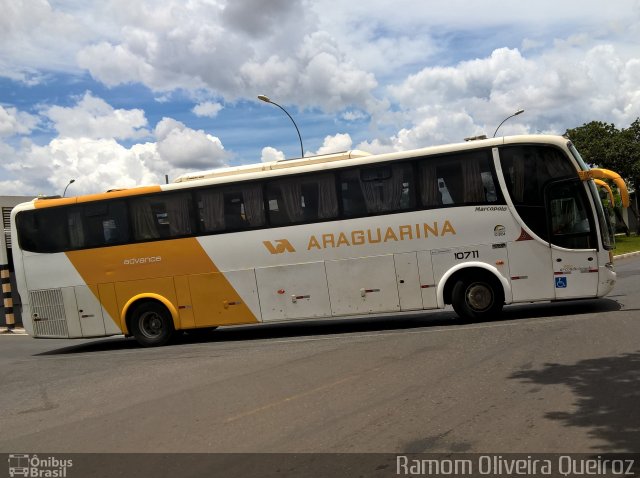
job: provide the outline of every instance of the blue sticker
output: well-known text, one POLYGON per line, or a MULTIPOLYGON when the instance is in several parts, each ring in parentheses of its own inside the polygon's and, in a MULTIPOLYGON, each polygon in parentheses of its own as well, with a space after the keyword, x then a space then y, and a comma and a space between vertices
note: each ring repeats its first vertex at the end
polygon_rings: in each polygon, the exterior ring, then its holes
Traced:
POLYGON ((555 287, 558 288, 567 288, 567 277, 556 277, 555 280, 555 287))

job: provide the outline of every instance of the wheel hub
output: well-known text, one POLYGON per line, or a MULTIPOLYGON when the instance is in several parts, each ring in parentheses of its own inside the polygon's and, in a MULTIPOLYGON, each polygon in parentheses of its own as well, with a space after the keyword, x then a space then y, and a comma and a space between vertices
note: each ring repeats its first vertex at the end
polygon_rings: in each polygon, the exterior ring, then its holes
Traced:
POLYGON ((149 313, 144 315, 141 319, 141 331, 148 337, 154 337, 159 335, 162 331, 162 320, 157 314, 153 313, 149 313))
POLYGON ((493 302, 493 295, 491 289, 485 285, 476 283, 477 284, 471 284, 467 290, 467 304, 473 309, 477 311, 483 311, 489 308, 493 302))

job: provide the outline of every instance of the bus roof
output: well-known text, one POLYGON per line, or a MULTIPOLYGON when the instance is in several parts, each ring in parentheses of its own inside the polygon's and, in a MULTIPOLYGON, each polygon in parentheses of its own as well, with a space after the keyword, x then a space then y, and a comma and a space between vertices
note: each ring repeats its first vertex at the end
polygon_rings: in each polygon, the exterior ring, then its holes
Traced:
POLYGON ((256 172, 295 167, 303 165, 308 165, 370 156, 372 154, 368 152, 357 150, 348 151, 330 154, 311 156, 301 158, 245 165, 233 167, 219 168, 202 172, 188 173, 180 176, 173 182, 177 183, 200 179, 205 179, 256 172))
POLYGON ((190 187, 229 183, 236 181, 249 181, 271 176, 295 174, 303 171, 312 166, 318 166, 314 170, 332 169, 343 166, 355 166, 370 162, 375 163, 414 158, 438 154, 445 154, 504 145, 529 143, 566 145, 569 140, 565 137, 557 135, 518 135, 476 140, 387 153, 373 154, 358 150, 352 150, 338 153, 300 158, 222 168, 186 174, 179 177, 171 184, 145 186, 123 189, 114 189, 107 192, 73 197, 57 198, 40 198, 31 202, 31 207, 46 207, 139 195, 162 191, 177 190, 190 187))

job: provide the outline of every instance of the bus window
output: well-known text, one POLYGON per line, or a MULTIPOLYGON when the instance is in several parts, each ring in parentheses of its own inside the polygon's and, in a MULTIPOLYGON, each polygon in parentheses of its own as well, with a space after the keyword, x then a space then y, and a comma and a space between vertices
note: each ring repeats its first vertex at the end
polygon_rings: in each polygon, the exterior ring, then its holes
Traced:
POLYGON ((71 240, 74 247, 95 247, 126 242, 129 240, 129 229, 127 216, 126 203, 123 201, 113 201, 111 202, 105 202, 89 203, 82 208, 82 215, 75 211, 69 213, 70 233, 71 240), (80 232, 78 229, 71 226, 74 215, 81 216, 84 227, 82 242, 79 240, 80 232))
POLYGON ((425 159, 419 162, 420 199, 422 207, 431 208, 443 206, 494 203, 498 201, 498 196, 490 166, 489 153, 485 151, 463 153, 459 155, 425 159))
POLYGON ((595 239, 592 233, 592 229, 589 219, 589 211, 583 184, 577 180, 573 181, 564 181, 550 186, 547 191, 549 204, 551 231, 551 244, 570 249, 590 249, 595 248, 595 239))
POLYGON ((269 207, 269 220, 272 225, 282 225, 316 221, 336 218, 338 214, 338 204, 336 192, 334 175, 330 173, 307 175, 299 177, 285 178, 267 183, 266 192, 267 200, 269 207))
POLYGON ((45 209, 21 212, 16 218, 16 224, 18 232, 20 247, 28 251, 44 253, 53 253, 68 250, 70 246, 68 226, 67 208, 45 208, 45 209))
POLYGON ((152 196, 133 198, 130 201, 131 220, 135 239, 142 240, 177 237, 188 235, 192 233, 191 198, 188 193, 179 193, 177 194, 159 194, 152 196))
POLYGON ((410 163, 395 164, 348 170, 340 174, 340 186, 344 215, 350 217, 371 214, 386 213, 413 209, 415 205, 414 196, 414 188, 413 169, 410 163))
POLYGON ((546 185, 549 181, 576 176, 576 171, 568 159, 558 150, 552 147, 527 145, 505 147, 500 149, 500 160, 508 191, 519 215, 532 231, 544 240, 549 241, 547 226, 543 192, 546 185))
POLYGON ((239 230, 264 226, 265 222, 264 206, 262 192, 262 185, 254 183, 240 184, 231 187, 220 187, 196 191, 196 202, 198 206, 198 214, 200 227, 202 231, 207 233, 239 230))

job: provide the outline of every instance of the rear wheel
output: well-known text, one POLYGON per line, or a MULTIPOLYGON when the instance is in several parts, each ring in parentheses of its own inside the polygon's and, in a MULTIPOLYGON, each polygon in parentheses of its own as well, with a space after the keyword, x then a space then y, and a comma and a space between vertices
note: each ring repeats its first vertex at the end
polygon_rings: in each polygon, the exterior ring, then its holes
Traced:
POLYGON ((158 302, 146 302, 136 307, 132 314, 130 325, 131 332, 139 344, 146 347, 157 346, 162 346, 169 342, 174 332, 173 320, 171 315, 165 306, 158 302))
POLYGON ((491 276, 485 274, 472 276, 462 278, 456 282, 452 290, 452 304, 455 311, 461 319, 469 321, 484 321, 493 319, 501 312, 504 302, 504 293, 501 285, 498 280, 491 276))

